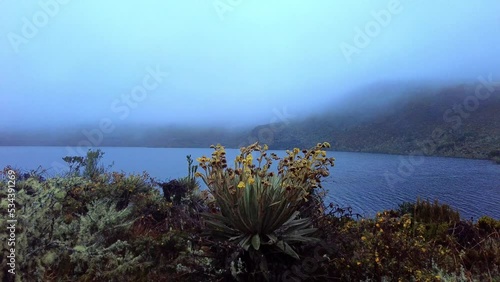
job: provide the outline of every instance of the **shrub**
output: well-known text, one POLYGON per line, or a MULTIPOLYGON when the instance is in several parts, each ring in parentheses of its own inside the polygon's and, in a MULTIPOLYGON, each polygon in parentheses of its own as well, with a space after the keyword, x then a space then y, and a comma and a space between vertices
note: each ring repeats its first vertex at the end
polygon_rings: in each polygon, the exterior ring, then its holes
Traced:
POLYGON ((402 215, 407 214, 413 215, 415 210, 415 203, 409 202, 404 202, 398 205, 398 209, 395 211, 398 212, 402 217, 402 215))
MULTIPOLYGON (((293 149, 282 160, 275 155, 267 156, 266 148, 254 144, 241 150, 233 168, 228 168, 223 146, 216 146, 211 158, 201 157, 199 161, 204 174, 199 173, 188 155, 188 176, 175 181, 181 188, 168 191, 168 197, 159 193, 160 184, 146 174, 134 175, 99 170, 92 176, 76 173, 80 168, 73 167, 73 173, 64 177, 46 178, 36 172, 20 173, 16 183, 16 281, 231 281, 261 281, 265 278, 277 281, 500 281, 500 221, 484 216, 476 222, 461 221, 458 212, 437 202, 421 201, 400 204, 398 210, 378 213, 374 218, 361 218, 351 209, 334 205, 324 206, 320 178, 328 173, 327 165, 333 165, 333 159, 326 158, 325 143, 308 150, 293 149), (200 193, 195 174, 208 184, 209 190, 200 193), (270 169, 272 161, 279 161, 276 171, 270 169), (254 152, 261 153, 254 163, 254 152)), ((0 225, 6 225, 7 211, 6 182, 7 168, 0 172, 0 225)), ((13 281, 6 271, 6 257, 4 255, 0 281, 13 281)), ((5 242, 9 233, 0 233, 0 241, 5 242)), ((1 251, 8 252, 4 243, 1 251)))
POLYGON ((67 156, 62 159, 69 165, 69 169, 68 175, 77 176, 81 175, 85 178, 92 179, 104 173, 105 169, 100 163, 101 160, 104 154, 100 149, 94 150, 89 149, 85 157, 75 156, 67 156), (80 171, 81 168, 84 168, 83 172, 80 171))
POLYGON ((498 149, 490 151, 491 152, 487 155, 491 158, 498 157, 500 157, 500 149, 498 149))
POLYGON ((484 217, 480 217, 477 223, 477 226, 482 230, 488 233, 500 233, 500 220, 496 220, 492 218, 487 216, 482 216, 484 217))
MULTIPOLYGON (((16 238, 14 247, 16 251, 16 271, 18 279, 33 281, 42 281, 48 269, 55 263, 61 261, 68 245, 63 238, 59 228, 64 224, 62 215, 63 211, 62 203, 66 195, 63 184, 65 180, 59 179, 50 179, 45 182, 41 182, 37 179, 33 178, 16 182, 16 196, 15 201, 17 222, 16 223, 16 238)), ((1 206, 6 207, 7 198, 4 194, 6 189, 0 189, 1 206)), ((6 242, 7 237, 7 232, 1 232, 0 236, 1 242, 6 242)), ((5 220, 8 216, 4 213, 0 222, 3 226, 7 226, 5 220)), ((0 280, 7 281, 5 277, 1 277, 7 273, 3 271, 0 274, 0 280)), ((2 208, 2 213, 6 212, 7 208, 2 208)))
MULTIPOLYGON (((191 206, 192 201, 186 198, 179 206, 174 206, 163 198, 147 174, 127 176, 121 173, 103 171, 91 178, 70 175, 45 179, 36 175, 25 179, 18 178, 16 185, 16 207, 18 224, 16 231, 16 281, 95 281, 99 280, 114 281, 124 281, 182 280, 188 275, 198 280, 204 277, 220 277, 221 271, 213 265, 209 249, 201 249, 201 223, 198 212, 191 206)), ((0 181, 0 206, 4 206, 6 202, 4 183, 0 181)), ((6 281, 14 276, 5 277, 6 272, 4 267, 0 273, 0 281, 6 281)), ((0 235, 3 241, 7 232, 0 235)), ((0 180, 4 177, 3 170, 0 174, 0 180)), ((3 215, 0 223, 5 224, 3 215)), ((1 209, 4 214, 8 209, 1 209)))
POLYGON ((436 199, 432 204, 429 200, 423 201, 417 198, 414 208, 413 218, 417 221, 423 223, 455 223, 460 221, 460 217, 458 211, 453 210, 449 205, 439 203, 436 199))
POLYGON ((498 164, 500 164, 500 149, 498 149, 491 151, 488 155, 488 157, 494 161, 498 164))
POLYGON ((328 143, 319 144, 310 150, 303 150, 301 156, 298 147, 291 151, 287 151, 288 155, 282 160, 274 154, 267 156, 267 146, 262 147, 256 143, 241 149, 241 153, 236 157, 234 168, 228 168, 224 147, 218 145, 213 147, 214 151, 211 158, 203 157, 198 159, 200 167, 204 170, 206 174, 196 173, 206 184, 213 195, 219 212, 205 214, 207 224, 215 237, 227 239, 232 242, 237 242, 250 256, 264 277, 268 278, 268 268, 264 253, 271 250, 282 252, 297 259, 298 255, 290 245, 294 243, 304 243, 317 241, 312 237, 308 236, 317 230, 311 227, 311 222, 309 218, 300 218, 300 208, 320 185, 320 177, 328 175, 327 165, 333 165, 333 158, 326 158, 326 152, 322 149, 329 147, 328 143), (279 161, 277 173, 269 170, 274 159, 279 161), (254 151, 261 153, 257 159, 257 165, 254 164, 252 155, 254 151), (270 250, 264 250, 268 246, 270 250))
MULTIPOLYGON (((330 277, 335 277, 343 281, 387 280, 399 278, 408 281, 415 279, 420 281, 429 276, 429 272, 421 271, 430 267, 432 262, 429 258, 431 253, 436 252, 423 236, 425 229, 423 225, 415 223, 409 215, 397 216, 397 212, 389 211, 379 212, 374 219, 363 219, 358 221, 350 220, 345 220, 338 230, 332 234, 326 234, 327 245, 332 247, 328 255, 330 259, 325 267, 330 277)), ((330 225, 329 221, 323 224, 330 225)))
MULTIPOLYGON (((444 281, 454 281, 466 277, 467 281, 497 281, 500 276, 499 270, 500 260, 500 237, 498 231, 490 227, 497 225, 494 219, 483 217, 477 224, 467 221, 454 222, 460 215, 447 206, 443 208, 440 204, 432 203, 417 203, 426 210, 434 210, 437 214, 430 215, 425 212, 417 214, 418 221, 411 211, 417 204, 405 203, 401 204, 398 210, 378 213, 375 218, 365 218, 355 221, 348 212, 346 217, 339 213, 328 213, 317 223, 321 231, 318 237, 325 241, 324 245, 328 246, 325 259, 315 260, 320 268, 314 273, 310 273, 307 277, 311 279, 319 279, 326 276, 342 281, 444 281), (441 228, 432 230, 431 226, 438 226, 441 228)), ((331 205, 330 210, 335 211, 339 208, 331 205)), ((296 278, 304 278, 298 274, 296 278)))

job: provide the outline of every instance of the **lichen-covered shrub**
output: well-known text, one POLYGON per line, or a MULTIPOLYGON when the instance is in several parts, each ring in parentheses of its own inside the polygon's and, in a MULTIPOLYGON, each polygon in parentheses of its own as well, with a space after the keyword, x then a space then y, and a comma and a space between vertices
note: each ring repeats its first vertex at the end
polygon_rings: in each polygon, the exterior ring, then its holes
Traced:
MULTIPOLYGON (((37 179, 33 178, 16 182, 16 196, 15 200, 16 212, 16 237, 15 244, 17 267, 18 266, 16 279, 20 281, 42 281, 48 270, 54 265, 60 262, 64 257, 59 255, 66 252, 71 248, 60 227, 64 225, 63 214, 64 199, 66 198, 65 179, 56 178, 41 182, 37 179)), ((5 189, 0 189, 1 207, 6 205, 5 189)), ((0 224, 6 226, 5 220, 7 217, 5 213, 8 209, 2 209, 2 217, 0 224)), ((1 232, 0 237, 4 243, 6 232, 1 232)), ((6 244, 2 244, 2 251, 5 253, 6 244)), ((6 277, 0 277, 2 281, 6 281, 6 277)))
POLYGON ((132 223, 130 216, 131 210, 127 208, 120 210, 117 209, 117 203, 106 199, 102 199, 94 201, 88 205, 88 212, 69 224, 62 226, 65 233, 75 235, 72 244, 72 250, 69 257, 70 261, 73 265, 73 275, 78 276, 82 281, 103 280, 110 281, 120 276, 126 276, 143 267, 142 264, 145 263, 140 255, 134 253, 129 250, 130 244, 128 241, 129 235, 129 228, 132 223))
MULTIPOLYGON (((212 264, 209 248, 200 243, 202 227, 198 210, 203 203, 199 198, 191 201, 192 190, 196 187, 192 173, 188 179, 180 179, 190 185, 190 192, 182 202, 174 205, 161 195, 155 182, 145 173, 141 175, 126 175, 122 173, 100 171, 91 177, 79 176, 75 173, 62 177, 45 178, 36 176, 20 179, 16 184, 16 202, 18 221, 16 232, 16 245, 17 267, 16 276, 6 276, 6 267, 0 274, 0 280, 13 279, 20 281, 173 281, 185 280, 186 275, 193 277, 219 277, 222 271, 212 264)), ((6 205, 4 177, 2 173, 0 185, 1 206, 6 205)), ((7 209, 2 209, 1 223, 5 224, 6 213, 7 209)), ((0 237, 5 243, 6 233, 0 233, 0 237)), ((2 251, 6 251, 7 244, 2 244, 2 251)), ((92 165, 98 167, 97 162, 92 165)))

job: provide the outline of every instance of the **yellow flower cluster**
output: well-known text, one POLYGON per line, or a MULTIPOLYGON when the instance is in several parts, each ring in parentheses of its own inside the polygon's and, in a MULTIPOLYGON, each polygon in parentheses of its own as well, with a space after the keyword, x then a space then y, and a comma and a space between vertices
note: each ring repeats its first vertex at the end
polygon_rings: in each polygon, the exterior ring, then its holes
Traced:
POLYGON ((322 149, 331 147, 327 141, 323 143, 319 143, 314 147, 309 150, 302 150, 295 148, 291 151, 287 151, 287 156, 279 163, 278 170, 278 174, 283 176, 283 186, 288 189, 301 187, 305 189, 306 196, 310 189, 321 187, 320 178, 329 176, 328 165, 334 166, 334 158, 326 158, 326 152, 322 149), (300 154, 302 151, 302 157, 300 154))
POLYGON ((314 147, 308 150, 302 150, 295 148, 291 151, 287 151, 287 155, 282 159, 273 153, 268 154, 268 145, 261 146, 257 142, 247 147, 240 148, 240 153, 235 159, 233 168, 228 167, 226 157, 226 153, 224 147, 220 145, 211 146, 214 150, 210 158, 203 156, 197 159, 200 168, 204 170, 206 174, 196 173, 196 177, 201 177, 208 187, 213 191, 216 189, 227 189, 231 194, 239 193, 237 188, 243 189, 249 185, 262 185, 266 188, 274 183, 277 176, 280 187, 288 191, 292 191, 291 194, 305 199, 312 189, 321 187, 320 178, 329 175, 328 166, 334 166, 334 158, 327 158, 325 149, 330 147, 329 142, 319 143, 314 147), (279 161, 277 168, 277 173, 270 170, 273 161, 279 161), (254 153, 259 154, 254 163, 254 153))

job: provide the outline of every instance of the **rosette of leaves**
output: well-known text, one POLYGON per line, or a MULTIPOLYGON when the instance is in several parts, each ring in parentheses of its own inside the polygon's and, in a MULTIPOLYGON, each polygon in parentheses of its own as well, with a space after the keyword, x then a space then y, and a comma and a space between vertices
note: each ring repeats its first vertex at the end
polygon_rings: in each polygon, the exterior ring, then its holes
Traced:
POLYGON ((221 237, 237 243, 245 250, 259 251, 264 246, 269 246, 293 257, 299 259, 298 255, 291 246, 292 243, 310 243, 318 240, 310 235, 316 231, 312 226, 310 218, 300 218, 298 209, 307 201, 308 195, 316 188, 320 186, 320 177, 328 175, 328 165, 333 166, 334 158, 326 158, 326 153, 322 149, 330 146, 326 142, 308 150, 300 151, 297 147, 292 151, 287 151, 288 156, 281 160, 276 154, 267 155, 267 146, 262 147, 257 143, 241 149, 241 153, 236 157, 234 168, 228 168, 225 149, 221 145, 213 146, 214 150, 211 158, 203 157, 198 159, 200 168, 204 170, 205 174, 197 173, 208 187, 215 199, 219 213, 204 214, 207 225, 215 236, 221 237), (273 161, 279 161, 277 172, 270 170, 273 161), (256 165, 253 162, 253 152, 260 152, 256 165))

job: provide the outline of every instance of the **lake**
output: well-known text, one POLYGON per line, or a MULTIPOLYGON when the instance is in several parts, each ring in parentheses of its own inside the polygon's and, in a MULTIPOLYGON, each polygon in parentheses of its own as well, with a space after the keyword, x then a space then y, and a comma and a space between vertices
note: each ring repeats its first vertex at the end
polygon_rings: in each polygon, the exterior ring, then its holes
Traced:
MULTIPOLYGON (((328 201, 345 206, 351 206, 354 212, 367 216, 371 216, 384 209, 395 208, 403 201, 414 201, 417 197, 434 200, 449 204, 460 211, 462 218, 468 219, 472 217, 476 219, 484 214, 500 220, 500 166, 490 161, 453 158, 431 157, 420 157, 416 160, 410 159, 406 156, 329 151, 328 155, 336 158, 335 167, 331 168, 331 175, 324 180, 323 185, 328 191, 328 201)), ((141 148, 107 147, 102 149, 105 153, 102 163, 109 165, 114 162, 112 170, 130 173, 140 173, 145 170, 152 176, 162 180, 167 180, 185 176, 187 172, 186 155, 190 154, 194 158, 211 154, 212 148, 141 148)), ((24 170, 33 170, 40 166, 47 169, 47 174, 54 175, 61 172, 65 164, 61 157, 78 155, 76 148, 62 147, 0 147, 0 168, 7 165, 24 170)), ((228 149, 227 153, 229 165, 240 150, 228 149)), ((283 156, 285 151, 271 151, 283 156)))

